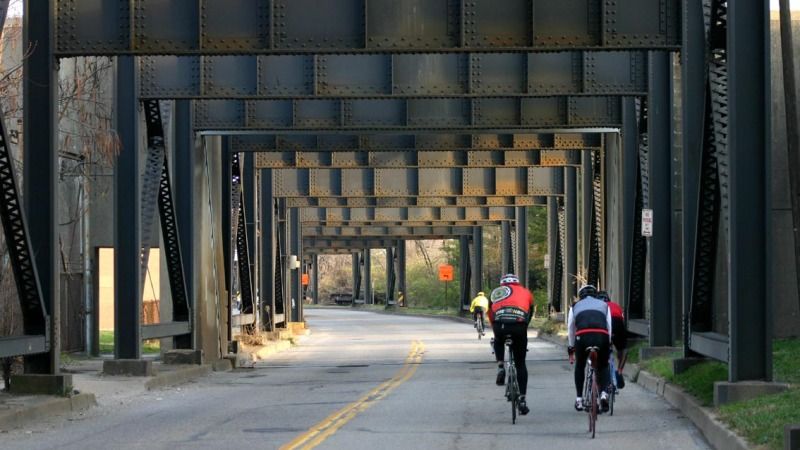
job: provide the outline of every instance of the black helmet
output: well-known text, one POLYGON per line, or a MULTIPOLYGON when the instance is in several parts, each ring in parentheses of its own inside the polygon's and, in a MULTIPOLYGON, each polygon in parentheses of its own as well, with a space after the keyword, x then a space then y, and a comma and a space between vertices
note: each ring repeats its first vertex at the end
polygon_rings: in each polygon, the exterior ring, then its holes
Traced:
POLYGON ((596 299, 597 298, 606 302, 608 302, 610 301, 610 297, 607 292, 608 291, 600 290, 602 291, 597 291, 596 295, 596 299))
POLYGON ((588 296, 590 296, 595 297, 597 294, 597 290, 595 286, 588 284, 583 286, 579 289, 578 294, 579 299, 583 299, 588 296))

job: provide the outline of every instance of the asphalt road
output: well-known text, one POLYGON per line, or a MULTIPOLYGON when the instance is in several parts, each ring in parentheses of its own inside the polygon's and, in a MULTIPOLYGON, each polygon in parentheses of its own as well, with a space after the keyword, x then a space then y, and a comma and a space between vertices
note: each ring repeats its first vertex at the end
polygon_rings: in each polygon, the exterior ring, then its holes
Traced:
POLYGON ((254 368, 214 374, 190 384, 152 392, 132 398, 101 400, 101 406, 81 415, 55 419, 0 436, 0 448, 29 449, 106 449, 110 448, 153 449, 281 448, 293 443, 297 448, 344 449, 506 449, 510 448, 583 449, 677 449, 710 448, 692 424, 662 400, 630 383, 618 398, 615 416, 599 418, 597 439, 589 441, 586 415, 573 410, 574 393, 571 368, 562 349, 538 340, 530 340, 527 362, 530 375, 528 402, 532 412, 511 425, 510 406, 502 397, 503 389, 494 385, 495 365, 486 339, 478 341, 471 325, 444 320, 378 314, 344 309, 307 309, 307 318, 313 333, 298 346, 262 362, 254 368))

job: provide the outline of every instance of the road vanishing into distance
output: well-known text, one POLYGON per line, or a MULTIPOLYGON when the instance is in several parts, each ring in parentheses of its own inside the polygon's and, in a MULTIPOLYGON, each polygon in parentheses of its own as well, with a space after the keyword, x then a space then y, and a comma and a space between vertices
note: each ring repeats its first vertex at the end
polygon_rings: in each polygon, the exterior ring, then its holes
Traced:
POLYGON ((260 362, 254 368, 215 373, 189 384, 127 397, 99 397, 100 406, 78 416, 57 418, 0 436, 0 448, 29 449, 277 449, 281 448, 358 449, 511 449, 515 448, 572 449, 677 449, 710 448, 691 423, 661 399, 630 382, 619 395, 614 417, 599 416, 597 439, 589 440, 586 414, 574 411, 573 375, 564 350, 542 340, 530 339, 527 360, 530 375, 528 401, 531 412, 512 425, 510 407, 503 397, 503 388, 494 385, 496 367, 489 346, 490 330, 480 342, 470 324, 441 319, 382 314, 342 309, 306 309, 306 318, 313 333, 291 349, 260 362))

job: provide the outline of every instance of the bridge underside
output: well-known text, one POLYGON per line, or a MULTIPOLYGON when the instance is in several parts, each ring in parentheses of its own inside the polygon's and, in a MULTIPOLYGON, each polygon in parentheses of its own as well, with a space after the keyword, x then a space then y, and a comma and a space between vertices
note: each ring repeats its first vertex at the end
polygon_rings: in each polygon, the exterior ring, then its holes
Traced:
POLYGON ((501 227, 502 272, 527 273, 527 206, 547 207, 550 305, 554 312, 565 312, 575 294, 578 273, 623 304, 633 330, 660 346, 683 342, 686 355, 702 354, 730 362, 730 381, 770 379, 770 311, 759 299, 769 298, 766 210, 769 138, 768 19, 764 4, 715 0, 468 0, 342 0, 201 1, 45 0, 26 3, 25 42, 39 43, 25 63, 25 197, 28 208, 22 215, 11 169, 4 171, 3 227, 10 245, 25 319, 25 333, 37 341, 36 349, 19 353, 19 343, 0 342, 0 355, 25 353, 30 373, 52 373, 58 369, 58 343, 50 327, 58 322, 57 193, 57 87, 59 59, 80 56, 115 56, 116 126, 122 147, 116 158, 115 211, 115 358, 140 359, 142 338, 153 335, 140 325, 144 242, 154 233, 157 209, 169 274, 176 348, 202 348, 210 358, 221 358, 232 335, 231 297, 240 292, 243 330, 272 329, 302 319, 307 288, 316 299, 317 254, 352 253, 357 287, 364 276, 365 298, 369 300, 369 249, 386 249, 389 300, 405 290, 405 240, 458 239, 462 305, 483 286, 483 226, 501 227), (643 238, 641 224, 643 210, 651 210, 655 233, 643 238), (715 293, 714 274, 722 266, 729 279, 724 293, 715 293), (712 319, 720 308, 714 297, 722 297, 729 321, 720 327, 712 319), (223 323, 213 330, 201 329, 216 313, 223 323), (309 269, 315 278, 310 289, 301 282, 309 269), (222 299, 217 310, 208 299, 222 299))

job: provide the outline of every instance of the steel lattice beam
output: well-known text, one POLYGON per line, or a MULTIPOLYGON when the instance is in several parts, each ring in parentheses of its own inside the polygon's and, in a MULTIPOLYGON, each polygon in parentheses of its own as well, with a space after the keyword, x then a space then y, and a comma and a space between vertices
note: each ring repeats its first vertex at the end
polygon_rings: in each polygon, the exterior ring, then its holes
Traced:
POLYGON ((560 167, 535 167, 525 168, 509 167, 505 168, 401 168, 375 169, 368 168, 348 169, 273 169, 275 197, 417 197, 536 196, 563 195, 563 179, 560 167))
POLYGON ((239 130, 334 131, 383 130, 391 131, 426 130, 444 131, 461 130, 527 129, 548 128, 617 127, 621 124, 621 96, 570 96, 523 98, 506 96, 486 98, 369 99, 238 100, 195 100, 195 126, 196 130, 231 131, 239 130))
POLYGON ((379 222, 383 221, 410 222, 473 221, 471 222, 484 221, 515 220, 514 207, 508 207, 406 207, 384 208, 369 207, 365 208, 332 208, 319 207, 315 208, 302 208, 301 213, 301 219, 302 223, 319 222, 379 222))
POLYGON ((231 136, 233 148, 239 152, 314 152, 337 151, 389 151, 393 152, 443 150, 456 151, 533 150, 568 149, 600 149, 602 144, 600 134, 595 132, 581 132, 535 133, 525 132, 500 134, 487 132, 467 134, 440 132, 433 134, 389 134, 385 133, 335 134, 269 134, 271 133, 231 136))
POLYGON ((304 208, 309 207, 347 208, 376 207, 386 208, 405 207, 495 207, 518 206, 529 206, 544 205, 548 196, 443 196, 421 197, 313 197, 306 196, 285 198, 288 207, 304 208))
POLYGON ((256 153, 256 168, 356 168, 401 168, 430 167, 434 168, 455 167, 493 168, 512 167, 544 167, 574 165, 580 165, 581 153, 588 150, 551 149, 551 150, 478 150, 473 151, 457 150, 436 150, 374 151, 333 151, 311 152, 288 151, 284 152, 264 152, 256 153))
POLYGON ((417 226, 398 225, 394 226, 302 226, 302 233, 304 238, 335 238, 339 237, 346 238, 362 238, 366 237, 371 238, 377 237, 396 238, 405 238, 428 239, 428 236, 460 236, 472 234, 472 227, 464 225, 460 226, 449 226, 445 225, 427 226, 417 226))
POLYGON ((647 95, 647 56, 645 51, 569 51, 546 53, 450 53, 311 55, 165 56, 146 56, 141 61, 141 97, 171 99, 217 99, 226 98, 251 99, 394 98, 515 96, 528 97, 564 95, 647 95))
POLYGON ((678 0, 618 0, 614 2, 537 0, 476 0, 465 2, 450 0, 344 0, 333 2, 310 0, 276 0, 269 2, 242 0, 205 0, 199 1, 57 0, 57 52, 58 56, 137 54, 227 54, 429 52, 479 50, 490 51, 554 50, 569 48, 678 48, 680 44, 680 9, 678 0))

